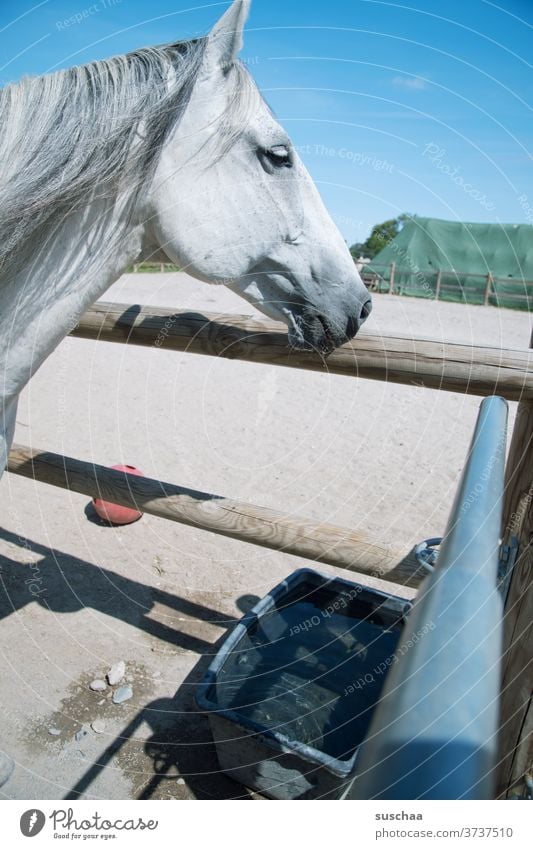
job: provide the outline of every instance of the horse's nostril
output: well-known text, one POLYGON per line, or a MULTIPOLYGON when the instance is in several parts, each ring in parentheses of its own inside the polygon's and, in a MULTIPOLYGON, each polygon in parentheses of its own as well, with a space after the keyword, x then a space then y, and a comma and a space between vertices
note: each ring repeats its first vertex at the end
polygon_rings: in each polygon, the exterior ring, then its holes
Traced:
POLYGON ((372 302, 369 298, 362 307, 361 312, 360 318, 361 322, 365 321, 369 316, 372 310, 372 302))
POLYGON ((353 338, 358 332, 363 324, 370 314, 372 310, 372 302, 370 298, 361 307, 359 315, 350 316, 347 321, 346 330, 346 339, 349 340, 353 338))
POLYGON ((351 317, 347 320, 346 335, 348 340, 353 338, 356 334, 359 328, 359 324, 360 324, 359 320, 351 317))

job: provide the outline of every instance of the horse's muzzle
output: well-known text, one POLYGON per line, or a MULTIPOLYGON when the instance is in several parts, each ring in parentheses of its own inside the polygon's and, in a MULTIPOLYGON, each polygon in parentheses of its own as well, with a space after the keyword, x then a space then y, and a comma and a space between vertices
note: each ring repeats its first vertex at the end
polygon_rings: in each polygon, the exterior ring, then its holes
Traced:
POLYGON ((350 318, 348 319, 346 331, 348 340, 354 337, 358 332, 362 325, 368 318, 372 311, 372 302, 371 298, 368 298, 363 305, 357 318, 350 318))
POLYGON ((295 318, 299 333, 289 333, 289 341, 292 347, 301 350, 312 350, 322 354, 327 354, 354 338, 372 311, 372 302, 370 298, 365 301, 357 316, 349 316, 344 324, 339 321, 333 322, 321 314, 304 310, 302 314, 295 318))

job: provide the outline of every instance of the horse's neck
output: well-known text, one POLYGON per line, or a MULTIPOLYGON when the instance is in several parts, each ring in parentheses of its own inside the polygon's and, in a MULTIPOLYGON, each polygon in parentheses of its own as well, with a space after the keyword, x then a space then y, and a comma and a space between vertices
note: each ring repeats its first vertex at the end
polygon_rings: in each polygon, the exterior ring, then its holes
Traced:
POLYGON ((59 343, 70 331, 84 313, 139 255, 143 235, 141 226, 126 226, 124 220, 128 205, 106 201, 92 204, 70 216, 42 241, 34 246, 34 254, 16 268, 16 258, 6 275, 0 278, 0 401, 16 398, 31 376, 59 343), (108 253, 109 240, 116 241, 112 251, 108 253))

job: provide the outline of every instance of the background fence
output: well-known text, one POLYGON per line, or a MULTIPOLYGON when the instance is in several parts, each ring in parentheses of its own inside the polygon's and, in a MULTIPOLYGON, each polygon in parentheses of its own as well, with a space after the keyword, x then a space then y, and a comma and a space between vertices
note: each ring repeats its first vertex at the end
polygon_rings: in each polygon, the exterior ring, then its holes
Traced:
POLYGON ((393 262, 387 265, 376 265, 372 263, 361 269, 362 279, 371 291, 431 299, 482 305, 490 305, 512 309, 529 310, 533 309, 533 280, 493 276, 490 272, 486 274, 472 273, 455 270, 423 270, 416 268, 401 268, 393 262))
MULTIPOLYGON (((489 273, 485 275, 465 272, 445 270, 428 271, 400 268, 394 262, 387 265, 369 265, 360 269, 361 276, 370 291, 430 299, 500 307, 523 310, 533 310, 533 280, 497 277, 489 273)), ((177 272, 181 269, 172 263, 145 262, 130 267, 127 271, 136 273, 177 272)))

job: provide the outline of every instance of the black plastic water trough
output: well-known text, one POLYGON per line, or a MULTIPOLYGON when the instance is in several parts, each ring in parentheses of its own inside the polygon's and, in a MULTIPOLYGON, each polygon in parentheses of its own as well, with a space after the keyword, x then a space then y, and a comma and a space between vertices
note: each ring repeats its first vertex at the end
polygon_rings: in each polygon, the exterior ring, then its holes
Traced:
POLYGON ((300 569, 275 588, 246 615, 222 646, 198 690, 197 705, 208 714, 221 769, 240 783, 275 799, 300 799, 337 797, 353 773, 358 747, 365 736, 388 669, 396 661, 395 652, 409 601, 342 579, 325 576, 309 569, 300 569))

